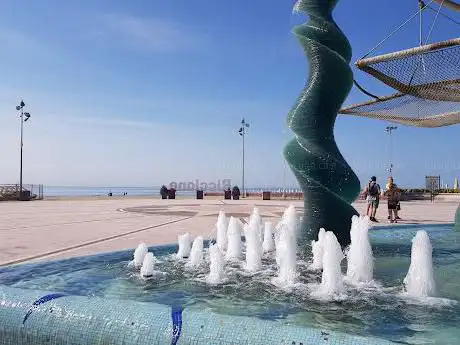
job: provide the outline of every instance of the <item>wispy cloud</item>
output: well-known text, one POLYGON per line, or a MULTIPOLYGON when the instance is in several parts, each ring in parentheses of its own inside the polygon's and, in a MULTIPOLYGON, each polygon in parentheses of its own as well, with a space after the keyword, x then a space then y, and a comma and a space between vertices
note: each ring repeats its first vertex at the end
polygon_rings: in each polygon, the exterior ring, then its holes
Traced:
POLYGON ((204 45, 204 35, 180 22, 167 19, 141 17, 119 14, 107 14, 102 17, 103 27, 97 32, 101 36, 114 36, 113 38, 134 49, 151 52, 158 52, 167 53, 181 51, 195 51, 204 45))
POLYGON ((17 57, 23 54, 32 54, 36 57, 40 57, 47 58, 55 57, 55 53, 51 49, 41 42, 33 37, 15 29, 5 28, 0 28, 0 44, 2 47, 2 54, 9 54, 13 55, 17 57))

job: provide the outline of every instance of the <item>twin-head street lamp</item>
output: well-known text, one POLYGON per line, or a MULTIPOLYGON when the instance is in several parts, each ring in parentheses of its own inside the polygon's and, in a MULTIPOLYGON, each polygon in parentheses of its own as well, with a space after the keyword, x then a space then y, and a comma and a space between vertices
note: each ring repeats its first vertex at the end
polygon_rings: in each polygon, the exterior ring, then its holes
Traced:
POLYGON ((20 173, 19 192, 18 199, 20 200, 24 200, 23 195, 23 171, 22 173, 23 167, 23 123, 29 120, 30 116, 31 116, 28 112, 24 112, 25 103, 24 103, 22 99, 20 103, 17 107, 16 105, 16 110, 21 112, 20 113, 21 124, 20 133, 20 173))
POLYGON ((391 177, 392 175, 392 170, 393 166, 392 161, 392 132, 398 128, 397 126, 387 126, 385 129, 385 130, 389 135, 389 166, 388 170, 391 177))
POLYGON ((246 196, 245 191, 245 140, 244 140, 247 130, 248 127, 249 129, 249 123, 245 122, 244 117, 241 122, 241 126, 239 130, 240 137, 241 135, 242 137, 243 142, 242 159, 242 192, 243 198, 246 196))

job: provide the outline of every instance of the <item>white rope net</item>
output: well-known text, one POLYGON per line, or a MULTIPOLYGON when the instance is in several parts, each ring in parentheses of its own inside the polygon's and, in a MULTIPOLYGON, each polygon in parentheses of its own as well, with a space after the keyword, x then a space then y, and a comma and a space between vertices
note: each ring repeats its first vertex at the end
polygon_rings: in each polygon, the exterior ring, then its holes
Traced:
POLYGON ((455 124, 460 122, 460 38, 450 40, 397 52, 360 60, 357 63, 357 67, 373 76, 399 92, 395 94, 368 102, 355 105, 341 109, 339 113, 384 120, 421 127, 437 127, 455 124))

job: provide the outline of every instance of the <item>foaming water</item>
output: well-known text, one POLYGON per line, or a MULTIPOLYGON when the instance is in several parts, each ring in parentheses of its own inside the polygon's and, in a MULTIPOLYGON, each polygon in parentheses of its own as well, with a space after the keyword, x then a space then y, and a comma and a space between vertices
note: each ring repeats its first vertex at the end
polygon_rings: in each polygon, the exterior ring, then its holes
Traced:
POLYGON ((273 236, 273 230, 272 232, 273 227, 273 223, 271 222, 265 222, 264 232, 263 241, 263 250, 265 253, 274 251, 275 249, 275 244, 273 236))
POLYGON ((344 258, 344 256, 339 243, 333 232, 327 231, 325 235, 324 242, 323 269, 321 283, 320 287, 312 294, 317 297, 328 298, 336 297, 344 294, 345 290, 343 282, 343 278, 341 268, 341 263, 344 258))
POLYGON ((262 265, 262 257, 263 253, 262 244, 260 236, 260 222, 253 221, 245 228, 246 248, 246 270, 251 272, 255 272, 261 269, 262 265))
POLYGON ((177 258, 187 258, 190 256, 191 248, 191 237, 189 233, 184 233, 186 234, 180 235, 178 237, 178 246, 179 246, 177 254, 177 258))
POLYGON ((134 252, 134 258, 132 262, 132 264, 136 267, 141 267, 143 263, 145 255, 148 253, 148 248, 146 244, 144 243, 140 243, 137 247, 134 252))
POLYGON ((298 235, 299 226, 300 222, 300 220, 295 207, 292 203, 286 210, 284 214, 284 220, 291 232, 296 236, 298 235))
POLYGON ((295 235, 292 230, 286 226, 282 226, 280 230, 280 235, 277 248, 279 260, 279 273, 276 281, 279 284, 287 285, 291 285, 295 282, 297 277, 296 262, 296 240, 295 235))
POLYGON ((450 299, 445 298, 433 297, 426 297, 428 296, 419 297, 411 296, 405 293, 401 294, 401 296, 404 300, 405 303, 413 305, 422 306, 427 306, 432 307, 436 309, 441 310, 446 307, 456 307, 459 303, 458 301, 450 299))
POLYGON ((220 211, 218 217, 216 225, 217 234, 216 237, 217 244, 221 250, 221 251, 225 251, 227 248, 227 230, 229 223, 228 219, 226 215, 223 211, 220 211))
POLYGON ((224 265, 225 267, 224 257, 218 245, 211 244, 209 247, 210 263, 210 271, 207 277, 206 276, 206 281, 210 284, 218 284, 222 282, 225 276, 224 265))
POLYGON ((199 236, 194 239, 191 250, 190 258, 188 263, 186 264, 190 267, 196 267, 202 264, 203 260, 203 254, 204 248, 203 237, 199 236))
POLYGON ((359 216, 353 216, 350 234, 351 238, 351 243, 347 255, 347 276, 348 280, 355 284, 366 283, 370 283, 373 279, 374 259, 368 233, 370 226, 370 222, 369 217, 365 216, 357 217, 359 216))
POLYGON ((409 269, 404 281, 405 292, 410 296, 415 297, 427 297, 434 296, 436 292, 436 289, 433 272, 432 253, 432 246, 427 232, 423 230, 418 230, 412 241, 411 257, 411 261, 409 269))
POLYGON ((252 214, 251 214, 249 219, 248 226, 252 226, 256 229, 257 229, 260 239, 262 239, 263 233, 262 234, 263 225, 263 221, 258 208, 256 206, 253 210, 252 214))
POLYGON ((154 257, 153 253, 150 253, 150 252, 145 255, 142 266, 140 272, 141 277, 148 278, 146 277, 151 277, 154 273, 154 257))
POLYGON ((227 234, 228 240, 228 246, 226 254, 226 260, 236 259, 240 259, 242 255, 242 251, 241 230, 240 225, 236 217, 231 217, 229 223, 227 234))
POLYGON ((299 224, 299 219, 295 207, 291 204, 284 212, 281 219, 278 223, 275 228, 275 239, 274 239, 276 251, 276 261, 279 266, 281 263, 281 258, 282 250, 279 249, 280 240, 282 229, 287 229, 296 239, 297 235, 297 232, 299 224))
POLYGON ((323 267, 323 262, 324 244, 324 240, 326 232, 324 228, 321 228, 318 234, 318 240, 316 241, 313 240, 311 245, 312 247, 313 261, 309 268, 313 270, 321 270, 323 267))

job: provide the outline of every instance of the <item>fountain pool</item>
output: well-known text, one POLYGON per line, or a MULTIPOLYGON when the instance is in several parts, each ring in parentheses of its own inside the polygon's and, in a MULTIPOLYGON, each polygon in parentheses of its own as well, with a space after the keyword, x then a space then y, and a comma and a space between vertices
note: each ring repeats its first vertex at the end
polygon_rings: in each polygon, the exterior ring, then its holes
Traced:
MULTIPOLYGON (((248 344, 392 344, 455 344, 460 337, 460 288, 460 233, 453 231, 453 225, 428 225, 421 227, 406 226, 373 228, 369 233, 374 259, 373 284, 359 286, 344 282, 343 298, 335 300, 316 299, 312 293, 320 285, 321 271, 310 271, 311 257, 298 257, 297 268, 298 276, 295 283, 283 288, 272 283, 278 272, 274 253, 263 253, 261 269, 256 272, 247 272, 245 259, 225 261, 225 280, 220 284, 209 284, 209 248, 205 241, 204 263, 194 268, 187 265, 187 261, 176 257, 177 245, 148 248, 155 258, 155 273, 151 278, 140 277, 139 270, 128 264, 132 259, 132 251, 110 253, 64 260, 0 268, 0 344, 248 344), (437 298, 410 298, 405 295, 403 282, 409 270, 412 244, 411 240, 420 229, 427 230, 433 249, 433 265, 437 298)), ((342 260, 342 273, 345 277, 347 260, 342 260)))

